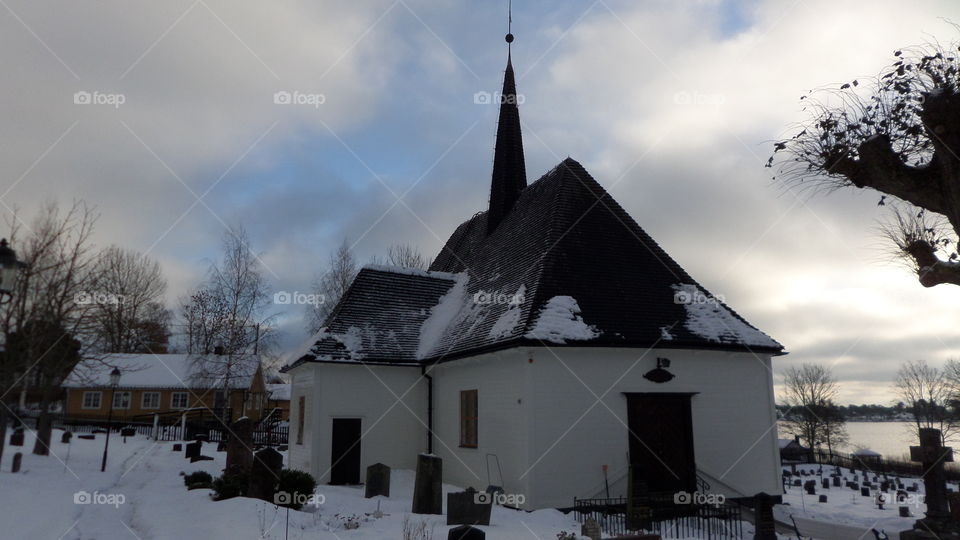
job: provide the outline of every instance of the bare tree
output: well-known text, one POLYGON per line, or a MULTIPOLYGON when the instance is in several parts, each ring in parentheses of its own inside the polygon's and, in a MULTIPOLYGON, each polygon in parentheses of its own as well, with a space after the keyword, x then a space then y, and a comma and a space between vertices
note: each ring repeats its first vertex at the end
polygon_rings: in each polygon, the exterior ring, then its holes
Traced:
POLYGON ((958 373, 956 362, 947 367, 951 374, 949 377, 946 371, 930 365, 924 360, 909 361, 899 369, 895 383, 895 388, 900 400, 904 402, 908 411, 913 417, 917 431, 915 435, 919 441, 919 430, 923 428, 934 428, 940 430, 944 443, 956 434, 958 423, 954 407, 956 396, 955 380, 958 373))
POLYGON ((157 262, 139 253, 114 246, 99 252, 93 272, 88 300, 92 305, 97 337, 104 352, 115 353, 156 352, 165 340, 162 336, 170 315, 161 305, 167 285, 157 262), (150 344, 144 343, 144 338, 150 340, 150 344))
POLYGON ((960 64, 956 55, 957 42, 947 47, 934 43, 921 47, 895 52, 895 61, 878 77, 864 82, 853 80, 837 88, 820 90, 802 97, 809 119, 797 127, 794 137, 776 142, 774 152, 767 165, 773 167, 779 152, 778 176, 785 181, 829 189, 852 187, 873 189, 883 194, 878 204, 884 205, 888 195, 910 206, 909 215, 941 216, 949 226, 933 234, 922 222, 894 220, 894 243, 903 255, 911 260, 921 284, 927 288, 941 284, 960 285, 960 265, 957 261, 956 241, 960 231, 960 91, 960 64), (840 105, 827 105, 829 99, 840 105))
POLYGON ((409 244, 394 244, 388 248, 386 263, 391 266, 424 270, 428 269, 432 261, 421 254, 416 247, 409 244))
MULTIPOLYGON (((18 279, 11 301, 0 308, 0 324, 10 346, 2 358, 7 367, 1 371, 15 376, 3 381, 3 396, 8 396, 15 385, 25 391, 28 386, 39 395, 39 412, 36 443, 33 452, 42 455, 48 454, 51 431, 49 407, 58 394, 63 381, 80 359, 85 357, 95 342, 91 317, 92 305, 84 299, 89 297, 90 273, 94 260, 89 242, 96 219, 94 211, 83 202, 76 202, 63 213, 55 203, 47 204, 28 228, 15 217, 11 227, 11 240, 25 266, 18 279)), ((0 400, 0 432, 5 426, 8 406, 0 400)))
POLYGON ((199 376, 218 381, 222 386, 221 400, 226 398, 235 379, 251 375, 256 370, 259 354, 271 343, 272 321, 265 313, 268 301, 267 284, 261 273, 259 260, 250 249, 248 237, 243 229, 238 228, 227 232, 224 237, 222 261, 211 266, 207 281, 199 290, 184 301, 181 311, 187 331, 187 351, 195 356, 195 369, 199 376))
POLYGON ((350 250, 351 249, 345 238, 338 248, 331 254, 327 269, 315 277, 313 285, 314 296, 322 301, 308 307, 305 316, 306 328, 311 335, 317 332, 323 327, 327 318, 351 285, 359 270, 357 262, 350 250))
MULTIPOLYGON (((812 450, 818 443, 827 442, 827 423, 823 416, 832 404, 838 392, 838 385, 830 370, 824 366, 813 364, 804 364, 799 367, 792 367, 786 371, 784 385, 786 393, 785 401, 792 409, 786 419, 787 428, 794 434, 798 435, 812 450)), ((837 435, 835 427, 831 439, 836 441, 837 435)))

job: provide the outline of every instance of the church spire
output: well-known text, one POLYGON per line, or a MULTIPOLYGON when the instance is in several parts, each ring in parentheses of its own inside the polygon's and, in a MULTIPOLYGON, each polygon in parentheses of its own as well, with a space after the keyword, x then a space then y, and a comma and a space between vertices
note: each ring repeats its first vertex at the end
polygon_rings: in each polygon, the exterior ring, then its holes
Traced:
POLYGON ((510 45, 514 39, 513 33, 508 33, 505 38, 508 45, 508 58, 500 100, 500 107, 487 222, 487 233, 491 234, 510 211, 526 185, 525 166, 515 78, 511 56, 510 45))

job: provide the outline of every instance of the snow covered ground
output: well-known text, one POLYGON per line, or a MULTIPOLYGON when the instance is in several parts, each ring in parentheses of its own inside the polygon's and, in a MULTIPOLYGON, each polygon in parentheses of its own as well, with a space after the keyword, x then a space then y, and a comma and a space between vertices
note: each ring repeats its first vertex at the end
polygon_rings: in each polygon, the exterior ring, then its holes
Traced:
MULTIPOLYGON (((210 489, 187 491, 180 473, 204 470, 216 476, 224 466, 225 453, 215 453, 215 445, 205 445, 203 453, 216 459, 191 464, 178 452, 171 452, 173 442, 155 442, 141 436, 132 437, 123 445, 119 436, 112 436, 106 473, 99 470, 104 440, 101 433, 93 441, 74 438, 70 445, 60 443, 61 430, 54 430, 53 456, 32 456, 33 437, 30 433, 23 448, 6 446, 0 468, 0 538, 8 539, 196 539, 285 539, 287 510, 247 497, 215 502, 209 498, 210 489), (24 452, 21 473, 11 474, 11 462, 16 451, 24 452)), ((289 511, 289 539, 401 539, 404 519, 417 523, 425 520, 437 540, 446 540, 448 527, 443 516, 410 515, 414 473, 410 471, 393 471, 390 498, 363 499, 363 488, 320 486, 318 492, 324 500, 315 512, 289 511), (359 528, 348 530, 343 525, 349 520, 359 521, 359 528), (383 517, 376 519, 372 516, 379 501, 383 517)), ((552 509, 528 513, 495 507, 490 527, 483 527, 489 539, 539 538, 553 540, 560 531, 580 531, 573 517, 552 509)), ((461 490, 455 486, 444 485, 444 492, 461 490)))
MULTIPOLYGON (((877 489, 872 490, 870 498, 862 496, 859 490, 855 491, 846 486, 846 479, 852 480, 855 473, 841 467, 841 473, 845 478, 842 487, 821 488, 820 477, 816 476, 819 465, 797 465, 798 472, 804 470, 814 476, 799 476, 801 482, 813 479, 817 481, 816 495, 808 495, 802 487, 789 486, 783 498, 784 505, 775 506, 775 516, 778 520, 789 523, 791 514, 799 522, 801 534, 809 534, 804 529, 804 522, 809 523, 808 529, 818 525, 810 521, 855 528, 867 535, 862 538, 873 538, 869 531, 873 528, 884 531, 892 538, 899 538, 896 533, 912 528, 917 519, 923 517, 926 507, 923 501, 923 482, 917 479, 901 478, 905 486, 911 486, 915 481, 919 485, 917 493, 909 493, 904 503, 900 505, 891 499, 896 496, 894 492, 889 493, 890 500, 881 511, 876 503, 877 489), (905 518, 899 517, 899 509, 901 505, 908 506, 913 517, 905 518), (828 503, 819 503, 818 499, 820 494, 827 495, 828 503)), ((834 467, 823 466, 823 475, 828 478, 834 467)), ((957 486, 949 486, 955 490, 957 486)), ((788 466, 783 470, 790 470, 788 466)))

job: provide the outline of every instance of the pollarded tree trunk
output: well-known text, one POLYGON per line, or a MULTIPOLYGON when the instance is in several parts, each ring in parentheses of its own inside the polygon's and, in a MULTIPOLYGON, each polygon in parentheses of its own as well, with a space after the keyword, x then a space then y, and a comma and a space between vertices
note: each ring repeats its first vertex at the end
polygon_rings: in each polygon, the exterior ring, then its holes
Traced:
POLYGON ((49 455, 49 451, 52 432, 52 420, 49 411, 50 400, 45 394, 41 401, 36 430, 36 439, 32 454, 39 455, 49 455))

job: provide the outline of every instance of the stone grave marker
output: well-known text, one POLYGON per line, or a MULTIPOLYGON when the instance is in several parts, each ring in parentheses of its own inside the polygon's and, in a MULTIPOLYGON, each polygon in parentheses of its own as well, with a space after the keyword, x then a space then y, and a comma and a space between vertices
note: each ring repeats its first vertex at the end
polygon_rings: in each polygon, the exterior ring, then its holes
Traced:
POLYGON ((599 525, 592 517, 588 517, 581 528, 581 536, 585 536, 593 540, 601 540, 601 529, 599 525))
POLYGON ((17 473, 20 471, 22 462, 22 453, 18 452, 14 454, 12 464, 11 473, 17 473))
POLYGON ((12 433, 10 437, 10 446, 17 446, 19 447, 24 445, 24 430, 21 428, 16 428, 12 433))
POLYGON ((186 444, 184 457, 193 461, 201 455, 202 441, 194 441, 186 444))
POLYGON ((793 483, 794 486, 798 487, 802 485, 802 483, 800 479, 795 479, 793 483))
POLYGON ((61 443, 65 444, 69 444, 72 438, 73 434, 73 433, 69 431, 64 431, 61 437, 61 443))
POLYGON ((755 523, 755 529, 754 540, 777 540, 775 529, 776 524, 773 513, 774 501, 773 497, 768 494, 761 492, 754 497, 755 523))
MULTIPOLYGON (((947 503, 945 462, 953 462, 952 448, 942 446, 941 431, 930 428, 921 428, 919 432, 920 446, 910 446, 911 461, 920 462, 926 472, 924 476, 926 509, 925 516, 916 523, 913 530, 901 532, 900 537, 905 540, 931 537, 953 537, 960 532, 960 527, 951 517, 947 503)), ((914 483, 912 487, 915 492, 918 484, 914 483)))
MULTIPOLYGON (((253 460, 249 476, 247 496, 260 499, 269 502, 274 502, 274 493, 283 465, 283 456, 276 450, 269 447, 256 453, 253 460)), ((312 494, 300 494, 306 496, 312 494)))
POLYGON ((182 449, 182 443, 176 443, 172 445, 172 451, 177 452, 181 451, 182 449))
POLYGON ((365 498, 371 498, 375 496, 381 496, 390 497, 390 477, 391 471, 390 467, 382 463, 376 463, 368 467, 366 472, 365 493, 365 498))
POLYGON ((451 529, 448 533, 448 540, 485 540, 485 532, 479 529, 466 525, 461 526, 451 529))
POLYGON ((862 487, 860 490, 861 496, 866 497, 870 497, 871 495, 871 491, 869 487, 862 487))
POLYGON ((419 454, 418 459, 412 505, 412 513, 421 514, 433 514, 442 515, 442 459, 436 456, 424 454, 419 454))
POLYGON ((832 481, 833 487, 842 487, 841 478, 837 476, 834 476, 832 481))
POLYGON ((829 489, 830 487, 830 480, 827 478, 822 478, 821 485, 823 489, 829 489))
POLYGON ((92 434, 82 434, 78 436, 78 438, 86 440, 94 440, 95 436, 92 434))
POLYGON ((899 517, 912 517, 911 515, 909 506, 900 506, 899 509, 899 517))
POLYGON ((231 424, 231 432, 227 444, 226 469, 236 471, 249 472, 252 465, 253 458, 252 447, 252 431, 253 427, 252 422, 249 418, 244 417, 231 424))
POLYGON ((821 494, 820 496, 819 494, 819 503, 827 503, 828 501, 828 496, 826 495, 821 494))
POLYGON ((811 480, 804 483, 804 489, 808 495, 816 495, 816 484, 815 480, 811 480))
POLYGON ((481 493, 470 487, 465 492, 447 493, 447 525, 489 525, 493 505, 491 495, 485 492, 481 493))

